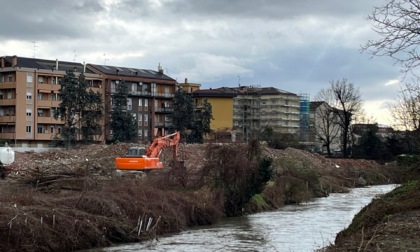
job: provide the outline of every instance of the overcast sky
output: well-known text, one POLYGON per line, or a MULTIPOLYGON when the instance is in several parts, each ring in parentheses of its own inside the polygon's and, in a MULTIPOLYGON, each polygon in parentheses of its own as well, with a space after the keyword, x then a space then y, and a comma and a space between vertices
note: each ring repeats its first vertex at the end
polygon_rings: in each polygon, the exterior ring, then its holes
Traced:
POLYGON ((346 79, 360 89, 367 115, 382 124, 391 124, 385 104, 396 99, 401 78, 400 67, 388 58, 371 58, 369 54, 360 52, 360 46, 368 40, 378 38, 372 30, 372 25, 366 18, 376 6, 384 4, 384 0, 317 0, 97 0, 0 0, 0 55, 13 55, 65 61, 72 61, 156 70, 160 62, 166 74, 182 83, 186 77, 189 82, 201 83, 203 88, 231 87, 240 85, 259 85, 263 87, 274 87, 297 94, 306 93, 312 98, 323 88, 328 88, 330 81, 346 79))

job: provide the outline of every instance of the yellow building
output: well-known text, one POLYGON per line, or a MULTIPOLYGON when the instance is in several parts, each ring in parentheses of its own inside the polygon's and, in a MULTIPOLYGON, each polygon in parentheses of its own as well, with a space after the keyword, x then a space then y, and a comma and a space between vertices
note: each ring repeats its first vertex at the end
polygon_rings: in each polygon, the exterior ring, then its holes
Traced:
POLYGON ((222 142, 228 142, 236 140, 236 135, 233 129, 233 106, 234 104, 233 99, 236 95, 234 92, 222 88, 218 89, 211 89, 197 90, 192 93, 195 108, 201 108, 205 100, 212 105, 212 113, 213 119, 211 122, 210 126, 212 133, 208 136, 206 138, 211 141, 222 142))

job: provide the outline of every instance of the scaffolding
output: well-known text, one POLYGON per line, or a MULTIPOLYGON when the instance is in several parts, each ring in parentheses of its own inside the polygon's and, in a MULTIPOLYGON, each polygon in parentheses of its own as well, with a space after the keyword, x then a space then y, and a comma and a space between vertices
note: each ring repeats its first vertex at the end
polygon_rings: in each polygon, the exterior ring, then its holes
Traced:
POLYGON ((309 122, 310 106, 309 95, 307 94, 303 94, 303 93, 299 95, 300 99, 300 141, 303 142, 308 142, 309 140, 309 122))

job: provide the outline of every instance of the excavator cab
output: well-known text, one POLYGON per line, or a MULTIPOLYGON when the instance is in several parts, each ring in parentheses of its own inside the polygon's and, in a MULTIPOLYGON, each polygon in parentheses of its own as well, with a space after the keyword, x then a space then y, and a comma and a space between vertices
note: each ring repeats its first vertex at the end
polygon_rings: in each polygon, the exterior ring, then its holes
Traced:
POLYGON ((145 147, 130 147, 128 151, 128 155, 126 156, 141 156, 145 155, 146 150, 145 147))

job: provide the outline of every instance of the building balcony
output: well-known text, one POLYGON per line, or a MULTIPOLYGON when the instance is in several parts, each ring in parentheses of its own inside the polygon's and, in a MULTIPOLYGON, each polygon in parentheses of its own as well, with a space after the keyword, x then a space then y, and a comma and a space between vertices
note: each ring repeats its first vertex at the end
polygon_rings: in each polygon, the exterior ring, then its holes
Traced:
POLYGON ((101 92, 102 90, 102 89, 98 87, 89 87, 89 89, 93 91, 95 93, 100 92, 98 93, 103 93, 101 92))
POLYGON ((45 90, 54 91, 58 92, 61 86, 62 85, 52 84, 48 84, 38 83, 37 85, 37 89, 40 90, 45 90))
POLYGON ((16 87, 16 83, 14 82, 1 82, 0 85, 0 89, 15 89, 16 87))
POLYGON ((37 117, 37 121, 38 123, 47 124, 62 124, 64 123, 60 118, 56 119, 52 117, 44 116, 45 117, 39 116, 37 117))
POLYGON ((14 139, 16 134, 14 133, 0 133, 0 138, 4 140, 9 139, 14 139))
POLYGON ((157 108, 156 107, 155 112, 166 113, 171 113, 173 112, 173 108, 157 108))
POLYGON ((5 123, 9 123, 13 122, 13 124, 16 120, 16 117, 14 116, 9 116, 5 115, 7 116, 0 116, 0 122, 5 123))
POLYGON ((0 99, 0 106, 12 106, 16 105, 16 99, 0 99))
POLYGON ((54 107, 59 107, 59 105, 61 102, 61 101, 45 100, 38 100, 37 102, 37 106, 40 107, 49 107, 47 108, 54 107))
POLYGON ((35 136, 36 140, 52 140, 56 134, 46 133, 36 133, 35 136))

